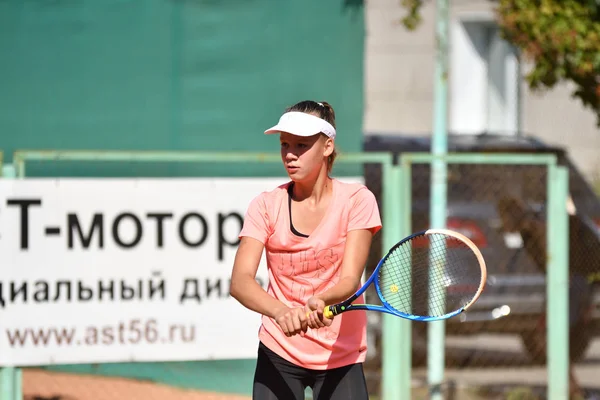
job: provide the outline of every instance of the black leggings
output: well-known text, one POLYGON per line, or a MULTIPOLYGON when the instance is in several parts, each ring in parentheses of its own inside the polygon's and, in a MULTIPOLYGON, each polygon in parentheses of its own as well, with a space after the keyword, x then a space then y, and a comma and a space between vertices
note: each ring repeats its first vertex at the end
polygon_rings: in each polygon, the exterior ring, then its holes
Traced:
POLYGON ((355 364, 329 370, 311 370, 293 364, 284 359, 260 343, 253 387, 253 400, 303 400, 306 386, 312 388, 314 400, 368 400, 368 393, 362 364, 355 364))

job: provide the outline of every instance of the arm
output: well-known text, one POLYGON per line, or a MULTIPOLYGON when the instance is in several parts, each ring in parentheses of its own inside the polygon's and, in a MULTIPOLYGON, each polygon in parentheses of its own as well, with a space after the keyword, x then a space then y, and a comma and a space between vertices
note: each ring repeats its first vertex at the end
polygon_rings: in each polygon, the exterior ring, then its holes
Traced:
POLYGON ((341 270, 340 280, 334 286, 322 293, 312 297, 307 301, 308 325, 311 329, 316 329, 330 325, 334 321, 324 317, 323 312, 325 306, 341 302, 347 299, 355 293, 359 287, 361 278, 365 267, 368 256, 373 234, 371 230, 366 229, 350 230, 347 235, 346 244, 341 270))
POLYGON ((334 286, 322 293, 315 296, 327 305, 338 303, 345 300, 354 294, 358 289, 360 282, 367 260, 372 240, 372 234, 370 230, 364 229, 359 229, 348 232, 343 260, 341 268, 341 273, 339 282, 334 286))
POLYGON ((256 274, 265 245, 269 235, 269 214, 264 195, 260 195, 253 199, 246 213, 240 237, 240 242, 235 257, 230 286, 230 294, 245 307, 260 314, 274 319, 288 337, 306 331, 307 327, 307 319, 302 308, 291 308, 267 293, 256 281, 256 274))
POLYGON ((274 318, 278 311, 286 307, 284 304, 271 296, 260 286, 256 280, 256 274, 264 247, 260 241, 250 237, 242 237, 235 257, 230 286, 230 294, 245 307, 260 314, 274 318))
POLYGON ((323 310, 325 306, 341 302, 349 298, 357 291, 368 257, 373 235, 381 229, 381 221, 375 196, 365 187, 361 190, 357 191, 351 199, 352 205, 349 216, 344 254, 341 267, 340 279, 334 286, 324 292, 309 298, 306 307, 309 312, 309 328, 315 328, 331 325, 332 320, 323 317, 323 310))
POLYGON ((292 336, 306 331, 308 326, 308 320, 302 308, 293 309, 268 294, 256 281, 256 274, 264 246, 259 240, 249 237, 242 237, 236 255, 231 279, 230 294, 244 306, 251 310, 274 319, 287 336, 292 336))

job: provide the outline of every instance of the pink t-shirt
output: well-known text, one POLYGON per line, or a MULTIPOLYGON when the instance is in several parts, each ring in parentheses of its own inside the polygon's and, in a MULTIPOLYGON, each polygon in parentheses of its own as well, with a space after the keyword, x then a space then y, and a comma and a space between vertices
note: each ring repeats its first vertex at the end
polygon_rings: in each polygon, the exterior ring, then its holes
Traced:
MULTIPOLYGON (((309 297, 327 290, 339 280, 344 253, 347 231, 359 229, 369 229, 374 233, 382 229, 378 206, 374 195, 363 184, 345 183, 333 178, 333 195, 325 216, 309 237, 298 236, 291 231, 287 189, 290 182, 279 186, 271 191, 261 193, 253 199, 247 211, 240 237, 249 236, 261 241, 265 246, 269 280, 267 292, 290 307, 304 306, 309 297)), ((276 322, 267 316, 263 316, 258 338, 270 349, 288 361, 306 368, 320 370, 329 369, 364 361, 366 354, 366 315, 364 311, 351 311, 335 317, 331 326, 315 330, 309 329, 304 337, 298 335, 287 337, 276 322)), ((361 295, 354 303, 365 303, 361 295)))

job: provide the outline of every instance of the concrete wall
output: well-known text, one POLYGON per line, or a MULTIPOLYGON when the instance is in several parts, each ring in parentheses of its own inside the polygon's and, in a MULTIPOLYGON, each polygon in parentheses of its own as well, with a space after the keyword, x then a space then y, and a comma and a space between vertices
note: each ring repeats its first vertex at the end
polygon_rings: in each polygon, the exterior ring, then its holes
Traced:
MULTIPOLYGON (((405 11, 397 0, 367 0, 365 10, 366 25, 365 66, 365 110, 364 129, 367 134, 371 132, 395 134, 402 133, 429 135, 433 124, 433 96, 435 8, 434 2, 427 2, 423 10, 423 23, 416 32, 409 32, 399 23, 405 11)), ((595 171, 600 171, 600 130, 596 127, 593 113, 571 98, 569 85, 564 84, 544 93, 532 93, 521 78, 520 99, 520 130, 526 134, 534 135, 549 143, 566 146, 580 169, 590 178, 595 171)), ((493 18, 493 3, 485 0, 462 0, 451 4, 451 26, 461 18, 493 18)), ((451 86, 449 104, 451 110, 453 94, 458 89, 451 86)), ((527 71, 527 66, 521 64, 521 76, 527 71)))

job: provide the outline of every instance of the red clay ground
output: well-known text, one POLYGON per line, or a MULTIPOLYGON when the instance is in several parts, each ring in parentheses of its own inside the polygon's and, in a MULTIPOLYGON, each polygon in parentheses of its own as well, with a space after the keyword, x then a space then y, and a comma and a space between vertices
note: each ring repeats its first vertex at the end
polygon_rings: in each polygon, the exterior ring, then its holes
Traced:
POLYGON ((155 383, 121 378, 90 376, 27 369, 23 371, 23 388, 24 400, 155 400, 168 400, 172 399, 183 400, 248 400, 251 398, 245 396, 203 392, 173 388, 155 383))

